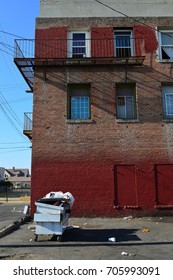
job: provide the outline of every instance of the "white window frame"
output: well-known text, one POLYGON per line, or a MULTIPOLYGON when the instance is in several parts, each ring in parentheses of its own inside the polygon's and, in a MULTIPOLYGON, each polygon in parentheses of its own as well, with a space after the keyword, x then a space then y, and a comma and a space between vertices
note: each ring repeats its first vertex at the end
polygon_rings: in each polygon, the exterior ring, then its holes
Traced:
MULTIPOLYGON (((168 104, 169 106, 168 102, 168 98, 167 98, 169 94, 170 97, 171 95, 173 100, 173 94, 173 93, 166 93, 165 96, 165 108, 166 116, 173 117, 173 112, 171 113, 169 113, 168 104)), ((172 108, 173 106, 173 101, 172 103, 172 108)))
POLYGON ((85 46, 86 50, 86 55, 82 57, 85 58, 83 57, 88 57, 92 56, 89 54, 91 53, 90 48, 90 32, 85 30, 77 30, 73 31, 69 31, 68 36, 68 46, 67 51, 68 49, 67 57, 73 57, 73 50, 72 52, 73 46, 73 34, 85 34, 85 38, 86 42, 85 46))
MULTIPOLYGON (((168 108, 168 96, 172 96, 172 101, 173 99, 173 86, 164 86, 162 87, 163 101, 164 117, 169 119, 169 118, 173 119, 173 112, 171 113, 169 113, 168 108)), ((172 108, 173 106, 173 100, 172 102, 172 108)))
POLYGON ((172 37, 173 35, 173 29, 169 30, 159 30, 158 39, 159 37, 159 60, 164 61, 173 61, 173 57, 171 58, 166 58, 168 59, 162 58, 162 49, 163 47, 168 48, 172 48, 173 50, 173 45, 162 45, 162 34, 165 33, 172 33, 172 37))
MULTIPOLYGON (((123 32, 125 36, 125 33, 129 32, 130 34, 130 49, 131 55, 129 56, 134 56, 134 45, 133 38, 133 34, 132 30, 128 29, 124 30, 123 29, 121 30, 114 30, 114 56, 117 57, 119 56, 116 55, 116 51, 118 47, 116 45, 116 36, 119 32, 121 36, 122 34, 123 36, 123 32)), ((125 49, 129 47, 122 47, 123 50, 123 48, 125 49)), ((123 56, 122 57, 123 59, 123 56)))
POLYGON ((117 84, 116 87, 116 118, 119 120, 135 120, 137 119, 136 102, 136 84, 117 84), (128 108, 129 105, 128 100, 130 97, 130 107, 128 108), (131 115, 129 116, 129 108, 130 108, 131 112, 131 115), (129 91, 131 92, 127 93, 126 89, 131 90, 129 91), (122 100, 118 100, 121 99, 122 97, 122 100), (123 102, 122 103, 122 104, 119 103, 123 102))
POLYGON ((134 119, 134 103, 134 97, 132 96, 117 96, 117 118, 119 119, 134 119), (130 118, 127 116, 127 99, 130 98, 131 100, 131 102, 133 105, 132 104, 133 107, 131 108, 133 112, 133 116, 130 118), (123 106, 124 108, 124 117, 120 118, 118 115, 118 108, 120 107, 123 106), (118 98, 122 98, 123 97, 125 101, 124 107, 123 105, 118 105, 118 98))

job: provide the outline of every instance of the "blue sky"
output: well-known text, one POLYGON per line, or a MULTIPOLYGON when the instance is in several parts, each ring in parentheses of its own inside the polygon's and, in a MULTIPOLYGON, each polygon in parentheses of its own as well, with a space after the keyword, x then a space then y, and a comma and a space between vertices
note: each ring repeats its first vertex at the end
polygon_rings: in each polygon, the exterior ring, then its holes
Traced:
POLYGON ((14 55, 14 41, 18 36, 30 39, 34 38, 35 28, 35 20, 38 15, 39 17, 39 0, 8 0, 4 1, 1 1, 0 8, 0 167, 10 168, 14 167, 19 168, 31 168, 31 142, 23 134, 24 112, 32 112, 32 100, 33 96, 32 93, 27 93, 24 91, 29 90, 29 88, 13 61, 14 55))

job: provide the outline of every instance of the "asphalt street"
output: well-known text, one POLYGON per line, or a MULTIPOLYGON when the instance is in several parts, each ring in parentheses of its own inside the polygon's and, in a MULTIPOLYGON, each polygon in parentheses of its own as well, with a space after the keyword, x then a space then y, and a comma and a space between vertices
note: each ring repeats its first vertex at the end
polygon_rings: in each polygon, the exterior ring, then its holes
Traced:
POLYGON ((21 218, 23 218, 25 217, 25 213, 24 215, 23 212, 25 205, 29 205, 25 202, 21 201, 16 201, 18 202, 0 202, 0 229, 1 229, 10 224, 21 218))
MULTIPOLYGON (((19 228, 8 234, 0 239, 0 259, 5 260, 80 260, 138 260, 173 260, 173 216, 143 217, 136 218, 131 216, 119 218, 75 218, 71 217, 69 220, 69 226, 65 231, 62 237, 62 242, 52 241, 50 235, 40 235, 37 242, 34 240, 35 234, 35 225, 33 221, 28 222, 21 224, 19 228)), ((17 219, 24 217, 23 210, 26 203, 23 202, 19 203, 0 203, 0 228, 17 219)))

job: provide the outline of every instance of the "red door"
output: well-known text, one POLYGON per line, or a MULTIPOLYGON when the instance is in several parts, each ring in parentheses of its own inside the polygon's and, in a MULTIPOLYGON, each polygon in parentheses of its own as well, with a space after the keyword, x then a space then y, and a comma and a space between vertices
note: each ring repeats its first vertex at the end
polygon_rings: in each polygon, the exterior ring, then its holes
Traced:
POLYGON ((173 205, 173 165, 169 164, 171 165, 155 165, 155 176, 156 194, 156 201, 157 205, 173 205))
POLYGON ((125 206, 136 206, 137 204, 137 198, 136 179, 136 169, 135 165, 116 165, 114 170, 115 178, 115 205, 124 207, 125 206))

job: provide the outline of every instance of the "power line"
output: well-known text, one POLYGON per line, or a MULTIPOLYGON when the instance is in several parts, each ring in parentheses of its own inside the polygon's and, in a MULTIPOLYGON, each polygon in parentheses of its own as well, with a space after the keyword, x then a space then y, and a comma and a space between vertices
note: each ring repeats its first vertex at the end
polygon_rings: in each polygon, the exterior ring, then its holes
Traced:
MULTIPOLYGON (((23 128, 23 125, 18 117, 1 92, 0 90, 0 108, 8 121, 12 127, 13 127, 20 136, 25 139, 26 143, 28 142, 24 135, 21 132, 18 128, 19 127, 23 128)), ((5 38, 5 34, 8 34, 9 36, 9 32, 5 32, 2 27, 2 25, 0 25, 1 29, 0 38, 1 39, 0 44, 0 45, 4 48, 0 50, 14 57, 14 46, 9 45, 6 36, 5 38), (4 37, 1 36, 2 32, 4 35, 4 37)), ((16 78, 13 73, 11 68, 7 62, 8 62, 4 55, 4 60, 8 69, 16 83, 18 82, 16 79, 16 78)), ((10 34, 12 35, 11 32, 10 34)), ((11 63, 11 60, 10 61, 11 63)))
POLYGON ((11 150, 0 152, 1 154, 4 153, 12 153, 25 151, 29 151, 30 150, 30 146, 29 148, 20 149, 16 150, 18 149, 14 150, 11 150))
POLYGON ((1 104, 0 103, 0 107, 6 118, 9 122, 11 125, 21 137, 26 138, 24 136, 18 128, 13 121, 9 116, 7 112, 5 110, 1 104))
POLYGON ((0 90, 0 100, 5 101, 2 103, 1 101, 1 106, 3 103, 9 113, 11 114, 12 118, 16 119, 15 120, 19 125, 20 126, 22 127, 22 123, 21 122, 16 114, 7 101, 1 92, 0 90))
POLYGON ((9 55, 14 56, 14 55, 2 49, 0 49, 0 51, 4 52, 9 55))
POLYGON ((169 34, 162 32, 160 32, 157 28, 153 27, 152 27, 149 25, 133 17, 129 16, 126 14, 106 4, 98 0, 93 0, 98 3, 99 3, 99 4, 104 6, 118 13, 119 14, 120 14, 124 16, 130 20, 141 24, 152 30, 159 32, 163 34, 163 33, 172 38, 173 38, 173 36, 169 34))
POLYGON ((17 84, 14 86, 13 84, 12 86, 8 85, 6 86, 0 85, 0 90, 3 92, 7 92, 14 91, 12 92, 22 90, 26 90, 26 86, 24 85, 17 84))
MULTIPOLYGON (((101 2, 97 0, 93 0, 100 4, 120 14, 124 16, 132 21, 137 22, 145 26, 150 29, 162 34, 164 34, 169 37, 172 38, 173 38, 173 35, 170 34, 163 31, 161 31, 154 27, 152 27, 145 23, 135 18, 129 16, 124 13, 113 8, 108 5, 101 2)), ((36 43, 38 48, 38 44, 42 52, 42 46, 49 47, 54 50, 65 50, 60 47, 55 47, 51 45, 42 42, 38 42, 43 40, 42 39, 32 39, 32 41, 36 43)), ((9 49, 11 52, 10 48, 15 48, 9 45, 5 44, 3 44, 5 48, 9 49)), ((2 51, 9 55, 14 56, 14 54, 12 54, 2 49, 0 49, 2 51)), ((25 52, 25 55, 29 55, 34 56, 34 53, 29 52, 25 52)), ((72 51, 67 50, 68 55, 69 54, 72 54, 72 51)), ((27 40, 29 39, 22 38, 22 39, 27 40)), ((0 44, 2 44, 1 41, 0 44)), ((45 39, 44 42, 46 41, 45 39)), ((35 57, 37 57, 36 55, 35 57)))
MULTIPOLYGON (((14 37, 17 38, 25 40, 29 40, 29 39, 22 37, 18 35, 16 35, 12 33, 7 32, 1 29, 0 32, 14 37)), ((10 51, 11 51, 10 47, 11 48, 15 51, 15 47, 9 45, 2 42, 0 42, 0 44, 4 45, 4 47, 8 48, 10 51)), ((50 47, 50 46, 44 43, 41 43, 41 49, 39 50, 42 50, 42 46, 50 47)), ((56 48, 51 46, 51 48, 60 50, 64 50, 61 48, 56 47, 56 48)), ((13 55, 7 52, 2 49, 0 49, 2 51, 3 51, 8 54, 14 56, 14 52, 13 55)), ((28 52, 27 52, 28 55, 33 54, 28 52)), ((68 51, 68 53, 73 53, 69 51, 68 51)), ((34 39, 33 41, 35 41, 34 39)))
POLYGON ((20 149, 18 148, 22 149, 26 148, 24 149, 28 148, 32 148, 30 147, 22 146, 24 147, 3 147, 1 148, 0 146, 0 150, 2 150, 9 149, 7 150, 11 149, 9 150, 14 149, 20 149))
POLYGON ((1 29, 0 32, 8 35, 22 39, 27 39, 25 38, 20 36, 9 32, 5 31, 1 29))
MULTIPOLYGON (((0 41, 0 44, 5 47, 11 51, 15 52, 14 51, 14 47, 8 44, 4 43, 0 41)), ((1 38, 1 40, 2 40, 2 39, 1 38)))
MULTIPOLYGON (((7 59, 3 52, 3 57, 9 72, 10 72, 13 79, 14 79, 15 83, 18 83, 19 79, 19 71, 16 71, 16 67, 14 70, 14 64, 13 62, 13 67, 11 67, 12 61, 8 56, 7 59)), ((11 51, 14 58, 14 54, 15 50, 14 45, 12 46, 10 45, 8 40, 10 39, 8 38, 7 38, 6 34, 1 34, 0 32, 0 43, 3 47, 5 49, 9 52, 11 53, 11 51)), ((3 29, 2 24, 0 24, 0 29, 3 30, 4 30, 4 27, 3 29)), ((21 77, 20 75, 20 79, 21 81, 21 77)))
POLYGON ((4 87, 13 87, 16 86, 14 87, 19 86, 23 85, 23 83, 18 83, 20 84, 13 83, 15 84, 0 84, 1 90, 3 86, 4 87))
POLYGON ((9 105, 10 102, 10 104, 13 103, 25 102, 26 100, 30 100, 30 97, 23 97, 25 98, 12 99, 7 102, 8 101, 4 101, 0 102, 2 104, 0 105, 7 104, 9 105))
POLYGON ((0 144, 1 145, 8 145, 19 144, 23 144, 27 142, 3 142, 1 143, 0 144))
MULTIPOLYGON (((158 29, 147 24, 133 17, 129 16, 123 12, 120 11, 98 0, 93 0, 96 2, 101 5, 106 7, 107 8, 112 10, 117 13, 122 15, 123 16, 127 18, 131 21, 133 21, 141 24, 152 30, 159 32, 163 34, 165 34, 169 37, 173 38, 173 36, 167 33, 159 31, 158 29)), ((20 39, 28 40, 28 39, 19 35, 14 34, 0 29, 0 32, 20 39)), ((6 45, 6 48, 9 48, 16 49, 12 46, 8 45, 9 44, 4 44, 4 46, 6 45)), ((48 46, 48 47, 50 46, 44 43, 41 43, 41 47, 44 46, 48 46)), ((51 48, 61 50, 61 48, 51 46, 51 48)), ((10 55, 12 55, 11 54, 1 49, 0 50, 5 52, 10 55)), ((36 39, 35 41, 39 42, 40 41, 36 39)), ((69 51, 68 51, 68 53, 73 53, 69 51)), ((2 45, 3 43, 0 42, 2 45)), ((30 54, 29 52, 28 54, 30 54)))

